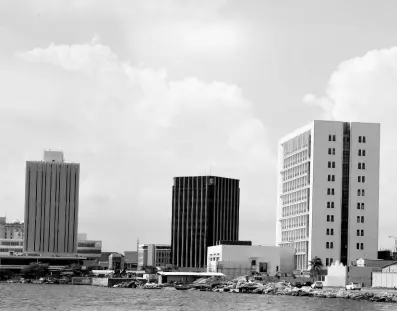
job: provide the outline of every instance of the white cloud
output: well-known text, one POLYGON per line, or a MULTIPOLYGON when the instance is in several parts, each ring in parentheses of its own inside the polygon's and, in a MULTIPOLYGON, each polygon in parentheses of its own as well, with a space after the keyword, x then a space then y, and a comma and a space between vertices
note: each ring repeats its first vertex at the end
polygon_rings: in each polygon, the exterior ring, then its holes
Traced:
MULTIPOLYGON (((112 243, 118 247, 127 243, 119 236, 129 236, 132 227, 135 235, 141 232, 140 238, 149 242, 168 242, 172 177, 179 175, 200 175, 211 170, 214 174, 244 179, 247 191, 255 182, 255 176, 264 176, 265 166, 271 156, 265 147, 267 140, 265 128, 259 119, 254 116, 251 103, 246 99, 238 86, 217 81, 205 83, 194 76, 172 81, 167 76, 166 70, 135 66, 121 60, 108 46, 100 44, 96 38, 91 43, 70 45, 51 44, 46 48, 39 47, 32 50, 15 54, 20 64, 24 64, 21 60, 37 64, 26 67, 26 71, 38 78, 31 84, 29 77, 15 78, 19 85, 26 88, 28 102, 11 92, 0 95, 2 101, 12 101, 12 109, 7 117, 1 119, 3 127, 15 131, 13 137, 5 142, 9 150, 31 150, 26 159, 37 159, 44 148, 59 148, 64 150, 68 159, 81 163, 81 230, 88 231, 91 238, 104 238, 104 245, 112 243), (147 222, 159 228, 155 231, 147 231, 147 222), (120 224, 116 233, 115 226, 106 226, 108 222, 120 224), (27 121, 22 121, 22 115, 26 115, 27 121), (42 66, 49 63, 57 67, 42 66), (28 140, 32 135, 36 140, 28 140)), ((23 205, 23 168, 15 183, 1 182, 6 192, 14 193, 18 182, 19 203, 23 205)), ((246 215, 259 213, 247 204, 244 209, 246 215)), ((9 175, 15 167, 24 166, 20 161, 9 168, 9 175)), ((245 197, 242 189, 242 205, 253 197, 245 197)))
POLYGON ((320 106, 330 119, 363 122, 381 122, 381 163, 380 214, 381 246, 387 247, 391 244, 385 237, 389 234, 395 235, 395 220, 397 216, 395 209, 395 203, 397 199, 395 189, 397 185, 397 164, 395 160, 395 138, 397 131, 397 123, 395 119, 397 112, 397 46, 389 49, 375 50, 368 52, 363 56, 350 59, 340 64, 330 77, 326 91, 326 97, 317 97, 313 95, 305 95, 304 102, 320 106))

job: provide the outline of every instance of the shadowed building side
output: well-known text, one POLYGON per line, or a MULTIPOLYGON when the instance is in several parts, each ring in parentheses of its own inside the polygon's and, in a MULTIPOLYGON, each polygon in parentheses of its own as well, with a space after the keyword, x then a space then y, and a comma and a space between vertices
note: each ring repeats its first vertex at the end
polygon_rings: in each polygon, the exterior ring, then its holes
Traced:
POLYGON ((25 208, 25 241, 24 252, 47 253, 77 253, 77 247, 78 212, 79 200, 79 172, 80 168, 79 164, 71 163, 66 163, 53 160, 53 161, 44 162, 28 161, 26 165, 25 208))
POLYGON ((239 228, 239 180, 212 176, 198 176, 196 177, 174 177, 172 212, 172 264, 179 267, 200 268, 205 267, 207 259, 207 247, 215 245, 220 240, 238 241, 239 228))

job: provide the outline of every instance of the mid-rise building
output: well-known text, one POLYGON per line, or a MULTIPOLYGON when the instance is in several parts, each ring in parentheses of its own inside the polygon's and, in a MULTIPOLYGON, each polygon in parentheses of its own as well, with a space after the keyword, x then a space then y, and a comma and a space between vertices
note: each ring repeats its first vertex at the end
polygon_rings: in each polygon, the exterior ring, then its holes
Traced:
POLYGON ((137 269, 140 270, 144 267, 158 267, 167 265, 171 264, 171 246, 162 244, 141 244, 138 248, 138 265, 137 269))
POLYGON ((219 240, 237 241, 239 233, 239 201, 240 195, 239 180, 235 179, 212 176, 198 176, 194 177, 175 177, 174 180, 172 202, 172 264, 182 268, 205 268, 207 259, 207 247, 215 245, 219 240))
POLYGON ((25 240, 24 251, 30 253, 49 253, 68 254, 77 252, 77 238, 78 218, 79 196, 79 174, 80 168, 79 164, 64 162, 63 153, 56 151, 45 151, 43 161, 27 161, 26 166, 25 207, 25 240))
POLYGON ((78 240, 77 253, 78 254, 82 256, 87 257, 87 260, 98 260, 102 253, 102 241, 98 240, 89 240, 85 239, 83 240, 78 240))
POLYGON ((6 217, 0 217, 0 238, 3 239, 15 239, 19 240, 24 238, 24 223, 21 223, 19 220, 15 220, 9 223, 6 222, 6 217))
POLYGON ((337 260, 346 265, 360 258, 377 258, 378 250, 379 179, 380 137, 380 124, 368 123, 329 121, 316 121, 284 137, 279 143, 279 180, 277 222, 277 244, 281 246, 291 246, 295 248, 296 269, 307 270, 310 259, 317 255, 327 267, 337 260))

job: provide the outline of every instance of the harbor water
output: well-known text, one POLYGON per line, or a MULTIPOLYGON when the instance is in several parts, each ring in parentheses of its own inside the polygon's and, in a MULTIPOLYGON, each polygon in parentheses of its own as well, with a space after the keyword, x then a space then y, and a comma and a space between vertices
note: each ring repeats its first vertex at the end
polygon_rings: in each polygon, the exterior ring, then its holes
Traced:
POLYGON ((391 303, 376 303, 364 301, 356 301, 344 299, 329 299, 302 297, 262 295, 252 294, 221 293, 194 291, 178 291, 172 288, 156 289, 109 288, 92 286, 62 285, 28 284, 0 284, 0 309, 5 310, 88 310, 107 310, 111 311, 140 310, 198 310, 203 311, 236 310, 303 311, 301 310, 336 311, 397 310, 397 304, 391 303))

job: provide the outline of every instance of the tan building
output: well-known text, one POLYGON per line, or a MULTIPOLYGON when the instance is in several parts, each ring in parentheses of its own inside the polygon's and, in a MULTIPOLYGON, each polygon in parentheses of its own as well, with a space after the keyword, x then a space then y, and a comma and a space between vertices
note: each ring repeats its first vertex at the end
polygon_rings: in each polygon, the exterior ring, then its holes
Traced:
POLYGON ((44 161, 27 161, 26 166, 25 207, 25 240, 24 251, 32 253, 47 253, 68 254, 77 252, 77 238, 79 195, 79 174, 80 168, 79 164, 73 163, 66 163, 63 159, 63 153, 58 151, 44 151, 44 161))
POLYGON ((23 239, 24 235, 24 224, 22 223, 18 220, 14 220, 13 222, 9 223, 6 222, 6 217, 0 217, 0 239, 23 239))
POLYGON ((139 270, 146 266, 150 267, 154 267, 163 266, 171 264, 171 245, 153 244, 140 244, 138 250, 138 270, 139 270))

